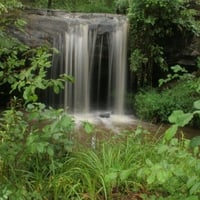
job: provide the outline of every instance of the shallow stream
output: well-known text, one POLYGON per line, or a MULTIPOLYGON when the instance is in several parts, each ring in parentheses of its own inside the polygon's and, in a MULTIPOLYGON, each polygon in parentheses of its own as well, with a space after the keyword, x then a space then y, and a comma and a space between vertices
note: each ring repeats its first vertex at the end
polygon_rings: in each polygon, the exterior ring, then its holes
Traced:
MULTIPOLYGON (((138 119, 135 116, 131 115, 118 115, 112 114, 108 112, 103 113, 95 112, 97 113, 89 114, 78 114, 74 115, 74 119, 76 124, 76 128, 78 129, 82 129, 82 126, 83 122, 88 122, 95 125, 96 130, 99 130, 96 132, 105 132, 104 135, 114 134, 118 134, 125 130, 132 131, 136 130, 138 128, 145 130, 150 134, 155 135, 161 136, 165 131, 166 129, 170 127, 170 124, 164 124, 162 123, 158 124, 154 124, 149 122, 145 122, 138 119)), ((200 130, 198 129, 193 128, 189 127, 183 127, 185 128, 180 128, 177 134, 177 136, 181 136, 183 135, 187 138, 191 138, 200 135, 200 130)))

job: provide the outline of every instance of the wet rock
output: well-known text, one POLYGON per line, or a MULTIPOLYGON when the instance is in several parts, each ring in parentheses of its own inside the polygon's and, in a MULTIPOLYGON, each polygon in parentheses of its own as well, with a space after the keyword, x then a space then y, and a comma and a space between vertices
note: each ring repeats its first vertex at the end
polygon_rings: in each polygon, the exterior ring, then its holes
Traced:
POLYGON ((101 113, 100 112, 99 117, 104 118, 110 118, 111 113, 109 112, 104 112, 106 113, 101 113))
POLYGON ((116 23, 124 23, 125 16, 121 16, 112 14, 97 14, 91 13, 93 14, 77 13, 67 13, 63 11, 55 10, 42 10, 30 9, 24 11, 24 17, 27 22, 24 32, 17 30, 13 27, 11 27, 9 32, 15 37, 24 43, 32 47, 39 46, 43 44, 53 44, 55 38, 59 37, 67 32, 72 32, 71 26, 76 26, 80 24, 87 24, 90 30, 94 29, 100 34, 104 34, 114 32, 116 28, 116 23))

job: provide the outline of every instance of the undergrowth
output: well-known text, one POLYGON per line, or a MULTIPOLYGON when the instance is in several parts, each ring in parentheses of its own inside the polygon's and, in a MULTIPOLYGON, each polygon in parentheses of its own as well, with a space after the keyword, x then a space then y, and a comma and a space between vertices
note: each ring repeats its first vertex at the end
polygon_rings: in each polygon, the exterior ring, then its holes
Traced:
MULTIPOLYGON (((142 119, 154 122, 168 122, 168 118, 171 113, 175 110, 183 110, 184 112, 188 112, 193 110, 193 102, 199 99, 199 93, 197 92, 195 84, 199 82, 199 78, 194 78, 193 80, 189 79, 190 80, 182 80, 173 85, 169 87, 164 88, 161 90, 157 89, 143 90, 136 94, 134 101, 134 107, 136 111, 137 116, 142 119)), ((200 125, 197 120, 194 119, 191 123, 191 125, 196 126, 200 126, 200 125)))
MULTIPOLYGON (((1 119, 2 123, 1 127, 0 160, 0 193, 1 199, 16 199, 25 200, 29 199, 40 200, 44 199, 53 200, 73 200, 77 199, 84 200, 100 200, 105 199, 109 200, 122 199, 163 200, 161 199, 176 200, 180 199, 189 200, 198 200, 200 193, 200 172, 199 149, 190 145, 190 140, 184 138, 178 139, 168 135, 163 137, 153 136, 140 127, 134 131, 123 131, 122 133, 112 136, 110 139, 98 141, 90 147, 74 142, 77 146, 72 146, 75 136, 73 132, 73 120, 64 113, 42 107, 43 113, 39 112, 40 107, 30 105, 28 114, 20 111, 15 112, 14 110, 5 111, 1 119)), ((90 129, 94 132, 90 132, 91 137, 95 137, 95 129, 90 129)), ((88 122, 86 132, 90 126, 88 122)))

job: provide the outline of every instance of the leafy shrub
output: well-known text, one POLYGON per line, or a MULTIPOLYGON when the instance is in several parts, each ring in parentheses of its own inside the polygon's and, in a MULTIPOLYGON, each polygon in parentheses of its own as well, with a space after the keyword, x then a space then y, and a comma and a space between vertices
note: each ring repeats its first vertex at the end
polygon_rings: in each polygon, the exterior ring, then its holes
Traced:
POLYGON ((155 89, 145 90, 147 91, 141 91, 135 96, 135 100, 134 104, 137 116, 144 120, 167 122, 168 120, 169 115, 171 114, 173 110, 178 110, 180 109, 184 111, 184 112, 188 112, 193 110, 193 103, 194 101, 199 99, 199 95, 196 89, 197 82, 199 82, 200 81, 196 78, 197 79, 182 80, 172 86, 173 87, 163 89, 162 91, 159 91, 155 89))
POLYGON ((167 132, 163 138, 156 139, 151 136, 149 138, 149 133, 140 127, 135 131, 126 131, 113 137, 108 141, 101 143, 97 141, 95 148, 80 147, 71 149, 71 146, 69 137, 73 127, 73 121, 61 111, 50 110, 39 104, 30 104, 27 113, 17 112, 13 110, 6 111, 1 119, 1 130, 0 134, 1 138, 0 148, 1 152, 0 163, 0 172, 1 176, 0 185, 0 195, 5 199, 39 200, 44 199, 78 199, 82 200, 87 199, 95 200, 100 199, 130 199, 132 196, 139 199, 150 200, 156 199, 163 200, 192 199, 197 200, 200 193, 199 187, 200 183, 200 170, 199 149, 191 146, 191 141, 183 138, 179 140, 167 132), (29 126, 32 121, 33 125, 29 126))
MULTIPOLYGON (((172 44, 171 39, 174 37, 181 38, 182 45, 185 45, 183 41, 188 41, 188 38, 192 35, 198 35, 199 31, 199 27, 198 22, 195 17, 197 11, 191 8, 190 4, 194 1, 182 0, 175 0, 171 1, 161 0, 130 0, 129 3, 128 15, 130 22, 130 41, 131 51, 130 65, 131 69, 137 73, 139 86, 152 85, 152 81, 154 72, 161 72, 168 69, 167 60, 167 50, 171 48, 168 44, 172 44)), ((199 1, 195 1, 195 3, 199 4, 199 1)))
POLYGON ((127 10, 129 6, 129 4, 128 0, 115 0, 115 4, 117 13, 119 13, 123 14, 127 13, 127 10))
MULTIPOLYGON (((17 193, 22 193, 19 199, 23 197, 23 192, 34 192, 34 185, 38 185, 33 181, 43 181, 43 179, 47 178, 54 173, 56 169, 62 166, 64 162, 63 159, 67 159, 72 147, 71 134, 73 130, 74 123, 71 117, 61 110, 48 109, 42 104, 37 103, 33 104, 29 104, 26 110, 23 111, 17 110, 14 107, 8 110, 5 110, 0 117, 0 150, 1 154, 0 159, 0 173, 3 177, 0 181, 0 186, 9 188, 9 197, 14 200, 17 196, 17 193), (27 186, 23 186, 23 181, 30 181, 27 186)), ((38 194, 43 188, 38 189, 38 194)))
MULTIPOLYGON (((56 9, 60 9, 65 10, 71 12, 111 12, 115 11, 114 8, 114 0, 113 1, 107 0, 97 0, 99 1, 93 0, 60 0, 58 1, 52 1, 52 3, 51 8, 56 9)), ((39 0, 34 2, 26 0, 22 0, 23 3, 27 6, 29 6, 37 8, 47 8, 48 6, 48 1, 46 0, 39 0)))
MULTIPOLYGON (((200 163, 198 158, 199 150, 190 148, 190 140, 184 139, 184 138, 179 141, 177 138, 171 138, 165 141, 165 137, 154 141, 148 137, 145 130, 139 128, 134 132, 125 132, 109 141, 102 144, 96 149, 88 149, 84 148, 73 153, 70 158, 63 167, 62 180, 66 183, 67 187, 64 185, 59 186, 66 192, 61 195, 68 198, 87 199, 95 200, 98 199, 115 199, 116 196, 119 199, 127 199, 133 197, 146 200, 153 199, 167 200, 188 199, 193 199, 197 200, 200 193, 199 187, 200 183, 200 176, 199 171, 200 167, 200 163), (71 182, 71 187, 69 187, 69 179, 71 182)), ((62 177, 59 177, 55 182, 59 183, 62 177)))

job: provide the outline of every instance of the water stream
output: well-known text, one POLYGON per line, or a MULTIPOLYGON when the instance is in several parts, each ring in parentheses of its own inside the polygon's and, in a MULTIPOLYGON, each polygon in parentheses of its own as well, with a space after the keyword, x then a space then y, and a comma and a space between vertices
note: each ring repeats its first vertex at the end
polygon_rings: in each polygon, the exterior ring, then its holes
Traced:
MULTIPOLYGON (((65 88, 63 102, 65 108, 76 113, 88 113, 99 110, 108 111, 109 109, 113 113, 120 114, 124 114, 124 100, 126 88, 126 63, 127 57, 126 53, 127 47, 127 36, 128 24, 126 18, 115 16, 109 16, 95 15, 85 19, 84 16, 77 16, 73 18, 69 15, 64 16, 69 29, 63 33, 60 37, 59 43, 55 45, 60 52, 59 68, 63 69, 63 73, 74 76, 74 83, 67 82, 65 88)), ((53 71, 56 71, 58 66, 58 59, 57 62, 54 61, 53 71)))

